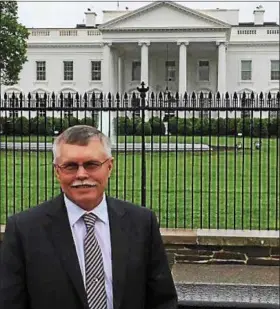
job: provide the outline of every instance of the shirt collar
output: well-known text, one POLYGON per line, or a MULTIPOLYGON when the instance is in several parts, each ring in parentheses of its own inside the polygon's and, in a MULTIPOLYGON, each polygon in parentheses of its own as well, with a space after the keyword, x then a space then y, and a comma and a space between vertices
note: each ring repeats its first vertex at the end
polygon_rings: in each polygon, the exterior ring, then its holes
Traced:
MULTIPOLYGON (((71 227, 75 225, 75 223, 88 211, 86 211, 73 202, 64 194, 64 200, 68 215, 69 220, 71 227)), ((94 213, 98 218, 100 220, 104 223, 108 223, 108 215, 106 197, 105 193, 104 192, 103 197, 103 198, 99 205, 98 205, 92 210, 88 213, 94 213)))

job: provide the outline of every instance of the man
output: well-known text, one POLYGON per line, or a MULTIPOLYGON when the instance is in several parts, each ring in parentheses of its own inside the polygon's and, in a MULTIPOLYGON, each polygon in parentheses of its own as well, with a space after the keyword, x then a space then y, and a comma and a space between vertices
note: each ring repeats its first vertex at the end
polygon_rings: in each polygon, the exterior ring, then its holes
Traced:
POLYGON ((33 208, 10 217, 7 223, 1 250, 0 289, 0 309, 152 309, 177 309, 177 296, 165 253, 155 215, 148 209, 106 196, 104 192, 113 167, 110 140, 94 127, 80 125, 69 128, 56 138, 53 148, 55 172, 63 193, 54 199, 43 203, 33 208))

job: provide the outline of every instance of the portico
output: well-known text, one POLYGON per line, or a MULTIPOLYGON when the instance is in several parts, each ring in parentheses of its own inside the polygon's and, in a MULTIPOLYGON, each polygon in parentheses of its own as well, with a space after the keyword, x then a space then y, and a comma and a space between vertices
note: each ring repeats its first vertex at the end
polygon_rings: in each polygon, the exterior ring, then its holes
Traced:
POLYGON ((229 40, 231 25, 223 21, 173 2, 163 2, 159 3, 153 3, 130 13, 120 16, 102 24, 99 29, 102 33, 104 43, 103 58, 104 74, 102 79, 105 84, 104 91, 116 89, 120 92, 128 92, 134 89, 143 81, 149 86, 151 91, 163 91, 167 88, 182 95, 186 92, 205 90, 224 93, 226 89, 226 45, 229 40), (111 71, 107 66, 112 62, 111 71), (164 20, 163 16, 168 16, 168 20, 164 20))
POLYGON ((167 88, 171 91, 178 92, 182 96, 186 91, 189 92, 203 90, 224 93, 226 90, 226 41, 201 42, 185 39, 181 40, 164 42, 149 41, 127 42, 120 43, 116 42, 105 43, 103 47, 103 89, 105 93, 115 89, 121 93, 126 92, 131 92, 143 81, 150 87, 151 91, 163 91, 167 88))

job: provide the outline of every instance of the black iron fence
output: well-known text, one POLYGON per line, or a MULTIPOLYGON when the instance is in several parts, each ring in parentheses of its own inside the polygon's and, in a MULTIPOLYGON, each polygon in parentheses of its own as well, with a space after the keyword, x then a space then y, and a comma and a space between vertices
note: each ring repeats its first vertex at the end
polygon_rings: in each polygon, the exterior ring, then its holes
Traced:
POLYGON ((33 206, 59 193, 60 189, 55 179, 52 164, 52 144, 54 137, 69 126, 82 123, 96 126, 111 137, 113 152, 115 159, 115 171, 109 182, 108 194, 151 208, 156 212, 162 227, 237 229, 279 229, 279 180, 280 92, 272 94, 236 93, 223 95, 210 93, 186 93, 181 96, 177 93, 151 93, 142 84, 137 93, 128 94, 78 93, 38 93, 25 95, 21 93, 3 94, 0 106, 0 212, 1 224, 5 224, 7 217, 14 213, 33 206))

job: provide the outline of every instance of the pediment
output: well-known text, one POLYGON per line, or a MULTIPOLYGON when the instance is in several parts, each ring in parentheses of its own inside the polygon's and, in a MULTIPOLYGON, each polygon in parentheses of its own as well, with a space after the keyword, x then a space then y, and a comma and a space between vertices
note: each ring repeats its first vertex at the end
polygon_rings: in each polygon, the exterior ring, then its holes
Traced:
POLYGON ((230 25, 222 21, 197 11, 171 1, 157 1, 148 5, 119 17, 100 25, 99 29, 102 31, 104 30, 139 29, 162 29, 171 28, 169 29, 180 28, 202 28, 230 28, 230 25))

